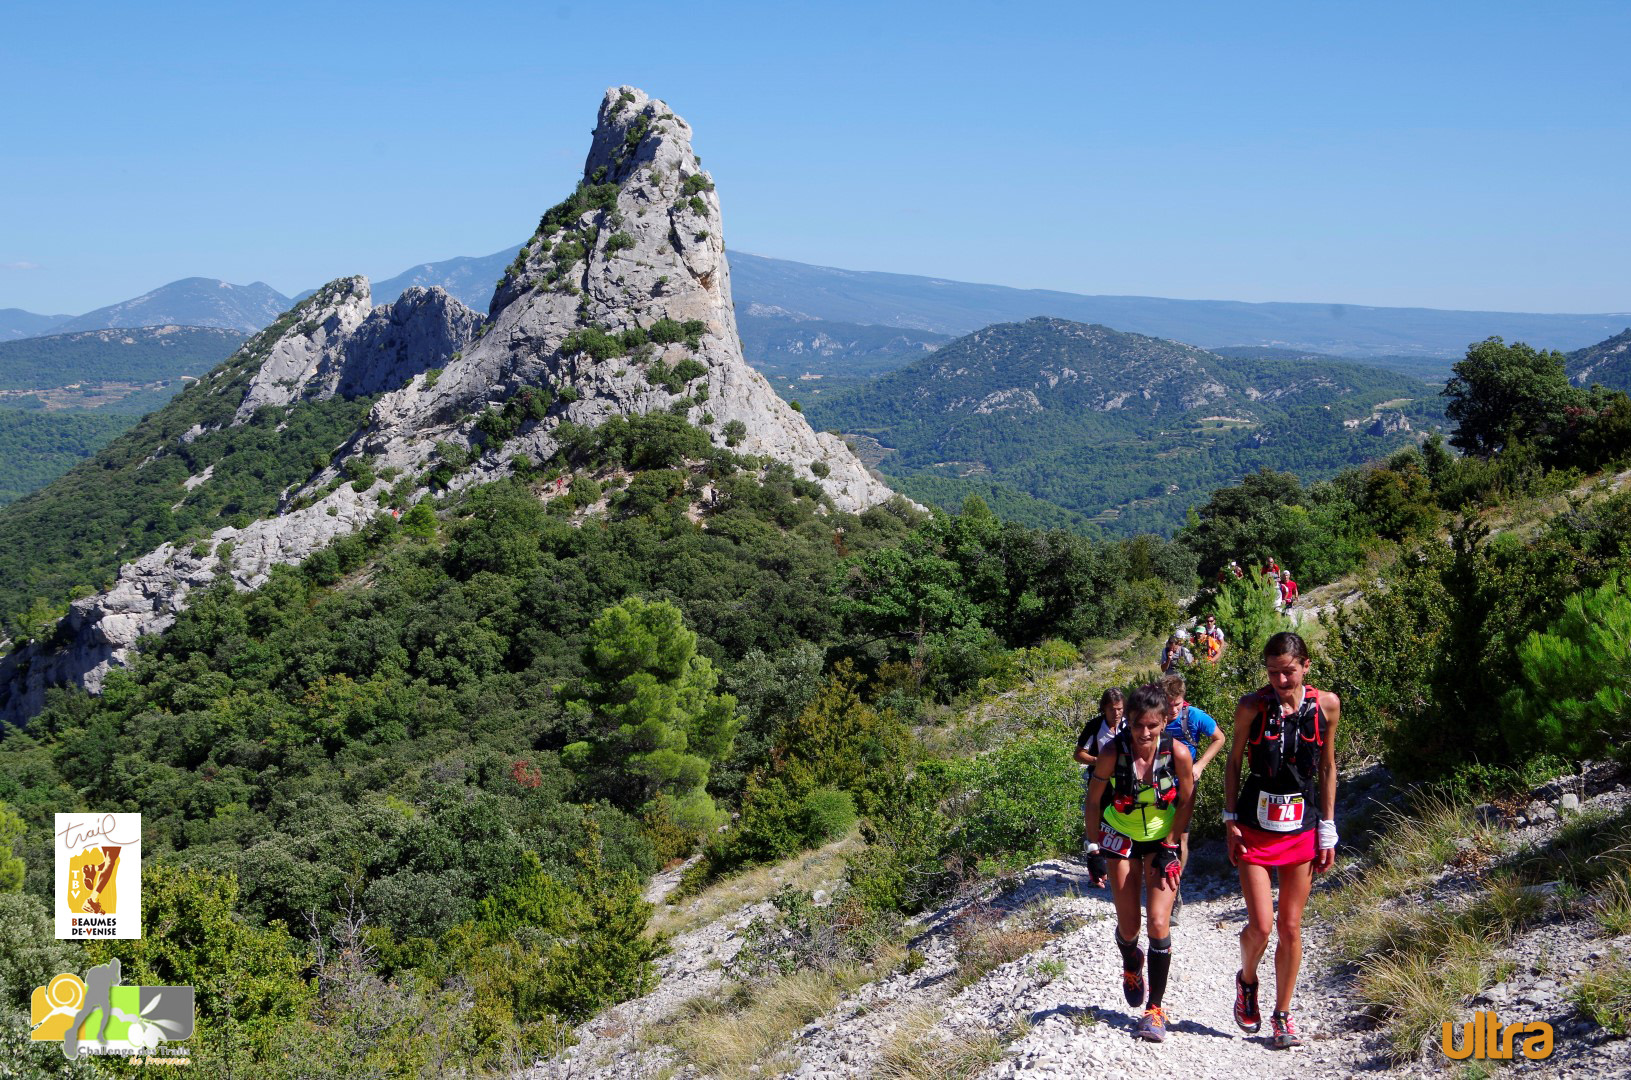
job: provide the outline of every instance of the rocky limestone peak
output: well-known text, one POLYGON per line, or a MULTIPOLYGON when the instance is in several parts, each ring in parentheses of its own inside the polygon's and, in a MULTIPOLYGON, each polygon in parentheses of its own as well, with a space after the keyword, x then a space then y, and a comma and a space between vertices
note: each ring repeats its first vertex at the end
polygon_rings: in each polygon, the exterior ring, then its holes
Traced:
POLYGON ((691 128, 661 101, 625 85, 606 91, 581 182, 567 199, 544 213, 532 238, 521 248, 495 292, 480 339, 450 363, 433 386, 416 380, 381 399, 357 448, 393 468, 425 467, 437 440, 459 440, 486 451, 454 486, 500 476, 518 451, 545 460, 556 448, 553 432, 563 420, 591 428, 616 415, 675 411, 738 452, 779 458, 821 484, 841 510, 860 511, 894 494, 870 474, 837 436, 816 433, 743 358, 733 308, 718 192, 691 148, 691 128), (502 447, 487 446, 473 434, 473 417, 526 387, 548 389, 557 401, 547 417, 529 425, 502 447))
POLYGON ((331 281, 293 310, 300 320, 298 324, 278 337, 256 373, 234 417, 233 424, 244 424, 258 408, 267 405, 285 405, 299 399, 305 386, 317 373, 319 366, 327 359, 338 354, 342 344, 371 313, 371 297, 367 279, 360 275, 331 281))
POLYGON ((293 563, 376 518, 385 479, 363 489, 337 480, 349 458, 367 457, 370 474, 392 470, 427 480, 441 442, 469 447, 473 459, 448 485, 457 489, 505 475, 518 454, 546 461, 556 450, 555 431, 563 421, 590 428, 622 414, 677 413, 706 430, 717 444, 783 461, 822 486, 840 510, 857 512, 893 497, 836 435, 816 433, 743 358, 734 316, 718 195, 692 150, 690 127, 663 103, 629 86, 606 92, 581 184, 566 200, 547 211, 499 285, 484 321, 440 289, 410 288, 395 304, 372 307, 368 279, 348 276, 325 286, 240 350, 216 379, 259 362, 230 423, 244 424, 259 408, 380 392, 365 427, 336 450, 329 466, 282 496, 282 513, 181 547, 168 543, 122 567, 112 590, 74 602, 52 644, 28 646, 0 660, 0 716, 16 719, 37 713, 50 686, 77 685, 96 691, 111 666, 125 664, 139 637, 168 629, 192 591, 227 573, 239 588, 258 588, 275 565, 293 563), (527 387, 547 390, 552 404, 543 419, 527 420, 512 439, 495 444, 477 428, 480 415, 527 387))

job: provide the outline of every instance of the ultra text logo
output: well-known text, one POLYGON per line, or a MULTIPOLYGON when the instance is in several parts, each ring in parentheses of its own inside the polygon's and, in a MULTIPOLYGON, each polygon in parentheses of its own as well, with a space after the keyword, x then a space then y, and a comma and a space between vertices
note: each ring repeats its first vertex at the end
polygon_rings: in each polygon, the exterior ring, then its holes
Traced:
POLYGON ((1516 1050, 1525 1058, 1537 1060, 1549 1057, 1554 1047, 1554 1034, 1551 1025, 1541 1022, 1500 1024, 1495 1012, 1479 1011, 1473 1021, 1461 1023, 1461 1046, 1454 1047, 1453 1025, 1449 1022, 1442 1023, 1441 1048, 1451 1060, 1506 1060, 1514 1058, 1516 1050))

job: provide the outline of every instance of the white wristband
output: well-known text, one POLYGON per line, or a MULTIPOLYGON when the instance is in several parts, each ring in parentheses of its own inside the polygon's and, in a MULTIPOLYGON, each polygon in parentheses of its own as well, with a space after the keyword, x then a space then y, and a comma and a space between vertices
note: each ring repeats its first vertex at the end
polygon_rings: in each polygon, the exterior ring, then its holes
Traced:
POLYGON ((1338 835, 1335 820, 1321 820, 1318 826, 1318 848, 1322 850, 1337 848, 1338 843, 1338 835))
POLYGON ((1236 812, 1227 810, 1222 810, 1222 819, 1224 823, 1238 822, 1238 816, 1236 812))

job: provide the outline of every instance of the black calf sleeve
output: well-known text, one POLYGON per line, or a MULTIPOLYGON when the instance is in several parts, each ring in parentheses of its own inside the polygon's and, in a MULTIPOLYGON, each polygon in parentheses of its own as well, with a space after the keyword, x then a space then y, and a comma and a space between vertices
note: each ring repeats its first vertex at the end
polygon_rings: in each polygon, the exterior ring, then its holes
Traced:
POLYGON ((1161 1005, 1170 969, 1171 959, 1171 937, 1167 936, 1159 939, 1151 938, 1148 959, 1148 1003, 1150 1007, 1156 1007, 1161 1005))
POLYGON ((1114 939, 1122 957, 1124 970, 1129 972, 1136 971, 1140 966, 1143 958, 1136 941, 1124 941, 1120 936, 1118 931, 1113 931, 1114 939))

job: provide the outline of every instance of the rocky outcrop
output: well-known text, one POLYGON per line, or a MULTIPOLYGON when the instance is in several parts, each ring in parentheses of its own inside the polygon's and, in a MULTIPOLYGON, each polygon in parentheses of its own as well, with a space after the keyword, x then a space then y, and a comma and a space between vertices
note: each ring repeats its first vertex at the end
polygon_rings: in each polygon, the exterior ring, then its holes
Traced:
POLYGON ((470 440, 470 416, 526 387, 571 388, 571 396, 505 446, 484 455, 454 486, 503 474, 518 451, 542 460, 555 452, 554 431, 562 421, 593 427, 616 415, 676 411, 740 453, 784 460, 823 486, 839 510, 859 511, 892 497, 836 435, 816 433, 743 358, 735 321, 718 194, 692 151, 689 126, 662 103, 629 86, 607 90, 578 192, 547 213, 496 289, 482 338, 447 366, 433 386, 417 380, 381 399, 357 448, 389 467, 419 469, 428 463, 437 439, 470 440))
POLYGON ((263 405, 285 405, 301 400, 325 400, 338 394, 349 397, 364 396, 400 387, 411 377, 442 363, 472 340, 482 318, 441 289, 409 288, 394 303, 372 308, 368 279, 358 276, 333 281, 317 292, 300 323, 273 345, 238 409, 234 423, 243 423, 263 405))
POLYGON ((193 591, 228 573, 240 589, 261 585, 275 565, 296 562, 377 516, 383 479, 362 491, 337 480, 347 461, 363 454, 373 470, 423 477, 444 442, 468 448, 470 459, 449 486, 459 488, 506 474, 519 454, 544 461, 556 451, 555 433, 562 422, 591 427, 623 414, 680 413, 741 454, 779 459, 822 486, 838 509, 857 512, 893 497, 836 435, 816 433, 743 359, 734 316, 717 193, 692 152, 689 126, 661 103, 628 86, 607 90, 579 190, 548 212, 499 285, 485 321, 439 288, 410 288, 394 303, 372 308, 368 281, 360 276, 333 281, 285 317, 286 329, 254 340, 211 378, 252 372, 230 423, 243 424, 260 409, 334 397, 380 394, 364 429, 352 436, 306 484, 282 494, 284 512, 241 529, 225 528, 184 549, 167 544, 123 567, 112 590, 74 602, 51 643, 31 645, 0 661, 0 716, 16 719, 39 711, 48 686, 79 685, 97 691, 110 666, 125 663, 139 638, 169 628, 193 591), (499 447, 477 433, 478 416, 527 387, 550 390, 552 408, 499 447))

